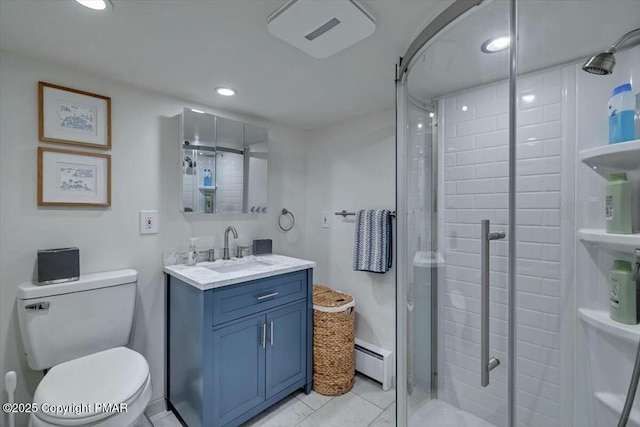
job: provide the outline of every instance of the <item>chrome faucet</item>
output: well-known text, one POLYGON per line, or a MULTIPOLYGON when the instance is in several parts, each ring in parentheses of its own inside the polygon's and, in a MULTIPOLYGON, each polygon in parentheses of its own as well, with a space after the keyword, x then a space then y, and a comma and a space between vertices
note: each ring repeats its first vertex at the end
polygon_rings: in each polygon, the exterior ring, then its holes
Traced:
POLYGON ((225 245, 223 251, 223 260, 228 260, 230 259, 229 252, 229 244, 228 239, 229 231, 232 231, 233 233, 234 238, 238 238, 237 230, 232 226, 229 226, 225 231, 224 239, 224 243, 225 245))

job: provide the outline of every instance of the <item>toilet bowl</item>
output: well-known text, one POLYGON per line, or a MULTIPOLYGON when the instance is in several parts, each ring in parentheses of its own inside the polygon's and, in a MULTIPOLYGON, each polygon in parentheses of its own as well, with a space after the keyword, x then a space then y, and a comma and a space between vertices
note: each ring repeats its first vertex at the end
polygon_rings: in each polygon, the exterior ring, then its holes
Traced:
POLYGON ((148 363, 142 355, 124 346, 128 343, 132 326, 136 295, 137 273, 134 269, 84 275, 78 281, 44 286, 28 283, 20 285, 18 293, 18 308, 20 328, 28 364, 33 370, 48 370, 35 391, 33 401, 38 410, 30 415, 29 427, 79 426, 96 427, 131 427, 143 414, 150 399, 152 390, 148 363))

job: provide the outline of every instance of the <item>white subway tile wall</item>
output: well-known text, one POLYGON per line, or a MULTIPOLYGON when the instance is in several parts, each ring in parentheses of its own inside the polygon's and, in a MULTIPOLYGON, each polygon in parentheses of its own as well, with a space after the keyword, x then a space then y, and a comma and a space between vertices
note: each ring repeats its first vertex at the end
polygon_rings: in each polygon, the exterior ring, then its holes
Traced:
MULTIPOLYGON (((506 83, 500 83, 442 99, 440 111, 444 111, 444 176, 444 226, 443 239, 447 266, 441 284, 444 312, 442 318, 444 331, 440 352, 441 398, 498 426, 506 426, 507 398, 507 304, 508 240, 491 243, 491 355, 500 359, 501 365, 491 373, 491 385, 486 388, 480 387, 480 257, 479 220, 490 219, 494 230, 508 230, 508 130, 508 92, 506 83)), ((517 317, 517 422, 519 426, 560 427, 559 343, 560 339, 560 274, 561 268, 560 243, 562 107, 562 70, 557 69, 519 79, 517 150, 517 317)))
POLYGON ((192 210, 192 212, 195 208, 194 203, 194 174, 182 173, 183 179, 183 208, 186 212, 188 208, 192 210))
POLYGON ((243 170, 244 166, 243 161, 243 155, 229 152, 219 152, 216 157, 216 212, 242 212, 243 206, 243 190, 244 180, 243 170))

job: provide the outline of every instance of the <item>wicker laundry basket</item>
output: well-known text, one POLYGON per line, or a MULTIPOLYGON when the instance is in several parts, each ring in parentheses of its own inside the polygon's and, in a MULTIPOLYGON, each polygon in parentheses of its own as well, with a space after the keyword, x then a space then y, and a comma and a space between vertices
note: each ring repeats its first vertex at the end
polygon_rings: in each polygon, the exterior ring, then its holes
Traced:
POLYGON ((314 322, 313 353, 313 389, 320 394, 334 396, 346 393, 353 387, 355 371, 354 360, 354 342, 355 336, 354 327, 355 313, 354 309, 355 301, 352 296, 333 290, 326 286, 313 284, 313 293, 314 322))

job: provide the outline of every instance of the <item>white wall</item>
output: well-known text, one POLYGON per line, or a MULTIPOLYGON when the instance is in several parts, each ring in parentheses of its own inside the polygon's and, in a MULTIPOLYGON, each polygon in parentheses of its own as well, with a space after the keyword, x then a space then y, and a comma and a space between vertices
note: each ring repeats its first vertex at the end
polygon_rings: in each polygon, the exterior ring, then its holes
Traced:
POLYGON ((311 132, 308 156, 306 198, 307 223, 305 227, 306 257, 315 261, 317 265, 314 275, 314 283, 321 283, 353 295, 356 301, 356 337, 393 351, 395 347, 395 264, 389 272, 382 274, 352 271, 355 217, 334 216, 334 212, 345 210, 353 212, 362 209, 395 209, 395 111, 385 112, 352 120, 325 130, 311 132), (330 212, 330 229, 321 229, 321 213, 330 212))
MULTIPOLYGON (((0 236, 0 374, 13 369, 18 375, 17 402, 29 402, 42 373, 32 371, 26 366, 19 332, 15 301, 18 284, 32 279, 37 249, 73 246, 80 247, 81 273, 127 268, 138 269, 138 303, 131 347, 140 352, 149 360, 153 384, 152 401, 164 395, 164 288, 161 254, 165 251, 186 250, 189 236, 199 237, 200 247, 223 246, 223 229, 232 224, 238 229, 239 239, 233 243, 249 244, 253 238, 274 238, 274 252, 300 257, 305 251, 305 216, 306 134, 281 126, 227 113, 115 82, 105 77, 0 50, 0 236), (39 143, 37 129, 37 84, 39 80, 110 96, 112 100, 112 205, 108 208, 39 208, 36 203, 36 154, 38 146, 74 147, 39 143), (230 118, 249 121, 269 129, 269 164, 268 213, 264 215, 190 216, 180 213, 182 177, 178 151, 180 146, 179 123, 175 118, 186 104, 230 118), (160 234, 141 237, 138 233, 138 210, 158 209, 160 234), (286 234, 278 231, 276 224, 277 213, 284 207, 295 213, 297 221, 295 229, 286 234)), ((384 203, 389 206, 393 200, 390 196, 384 203)), ((388 292, 392 295, 393 284, 388 284, 388 292)), ((2 401, 6 396, 0 384, 2 401)), ((6 421, 2 415, 0 425, 6 421)))

